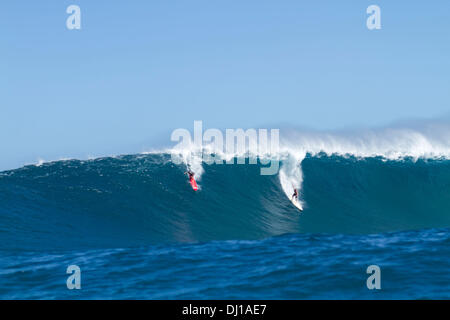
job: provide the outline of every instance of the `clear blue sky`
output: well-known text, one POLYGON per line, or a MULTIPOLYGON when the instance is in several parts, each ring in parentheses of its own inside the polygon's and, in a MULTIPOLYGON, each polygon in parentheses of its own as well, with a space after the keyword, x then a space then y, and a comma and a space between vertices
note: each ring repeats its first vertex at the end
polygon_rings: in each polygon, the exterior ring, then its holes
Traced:
POLYGON ((267 0, 226 1, 122 1, 77 0, 69 1, 30 1, 14 0, 0 4, 0 107, 1 115, 0 138, 0 169, 14 168, 41 158, 48 160, 64 157, 81 157, 142 151, 161 139, 167 139, 172 129, 181 127, 191 129, 195 119, 204 120, 205 126, 222 128, 255 127, 263 124, 284 123, 321 129, 344 127, 348 125, 371 126, 385 124, 396 119, 435 117, 450 111, 450 1, 334 1, 267 0), (370 31, 366 28, 366 9, 371 3, 381 6, 382 30, 370 31), (72 4, 81 6, 82 30, 66 30, 67 7, 72 4))

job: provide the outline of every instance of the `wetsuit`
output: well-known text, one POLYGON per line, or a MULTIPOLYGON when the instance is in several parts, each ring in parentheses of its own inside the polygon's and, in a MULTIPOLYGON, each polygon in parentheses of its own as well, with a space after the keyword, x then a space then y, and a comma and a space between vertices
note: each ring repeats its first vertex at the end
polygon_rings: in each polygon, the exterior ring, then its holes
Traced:
POLYGON ((189 171, 185 173, 189 174, 188 175, 190 180, 194 179, 194 173, 190 171, 189 171))

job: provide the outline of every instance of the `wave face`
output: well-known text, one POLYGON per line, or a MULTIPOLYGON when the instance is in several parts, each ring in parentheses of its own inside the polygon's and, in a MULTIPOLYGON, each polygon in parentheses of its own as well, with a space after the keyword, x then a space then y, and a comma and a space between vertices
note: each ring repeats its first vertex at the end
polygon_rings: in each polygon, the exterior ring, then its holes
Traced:
MULTIPOLYGON (((172 242, 197 242, 234 239, 244 240, 265 238, 288 233, 324 233, 365 234, 427 228, 444 228, 450 226, 450 161, 443 159, 404 159, 390 160, 379 157, 360 157, 318 154, 306 154, 301 163, 301 199, 305 208, 301 214, 289 201, 281 178, 283 170, 293 167, 286 159, 282 164, 280 175, 260 176, 260 165, 204 165, 198 192, 193 192, 184 174, 186 165, 175 165, 168 154, 129 155, 84 161, 70 160, 46 163, 0 173, 0 250, 51 250, 85 248, 118 248, 172 242)), ((292 170, 300 170, 300 162, 292 170)))

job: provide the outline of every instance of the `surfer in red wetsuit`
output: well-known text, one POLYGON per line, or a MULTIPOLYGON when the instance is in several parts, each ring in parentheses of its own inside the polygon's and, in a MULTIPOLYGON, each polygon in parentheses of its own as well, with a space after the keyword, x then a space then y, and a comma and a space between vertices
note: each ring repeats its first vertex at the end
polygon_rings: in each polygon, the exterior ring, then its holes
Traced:
POLYGON ((294 198, 294 196, 297 201, 298 199, 298 192, 296 188, 294 188, 294 194, 292 196, 292 201, 294 198))
POLYGON ((191 184, 193 190, 196 191, 198 190, 198 187, 194 177, 194 173, 189 169, 185 174, 188 174, 190 184, 191 184))

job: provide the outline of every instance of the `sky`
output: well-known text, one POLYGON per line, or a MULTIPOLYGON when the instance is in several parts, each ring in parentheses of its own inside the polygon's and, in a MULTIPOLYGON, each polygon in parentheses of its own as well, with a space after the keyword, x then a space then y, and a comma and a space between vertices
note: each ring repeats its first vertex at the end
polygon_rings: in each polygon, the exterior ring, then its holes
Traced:
POLYGON ((450 1, 347 1, 254 0, 238 1, 210 0, 170 1, 14 0, 0 4, 0 171, 39 161, 141 152, 152 148, 162 141, 168 141, 172 130, 180 128, 192 129, 194 120, 201 120, 207 128, 254 128, 278 123, 327 130, 352 126, 380 126, 400 119, 440 117, 450 111, 450 1), (374 4, 381 8, 381 30, 369 30, 366 25, 367 7, 374 4), (66 26, 68 5, 78 5, 81 10, 81 30, 69 30, 66 26))

